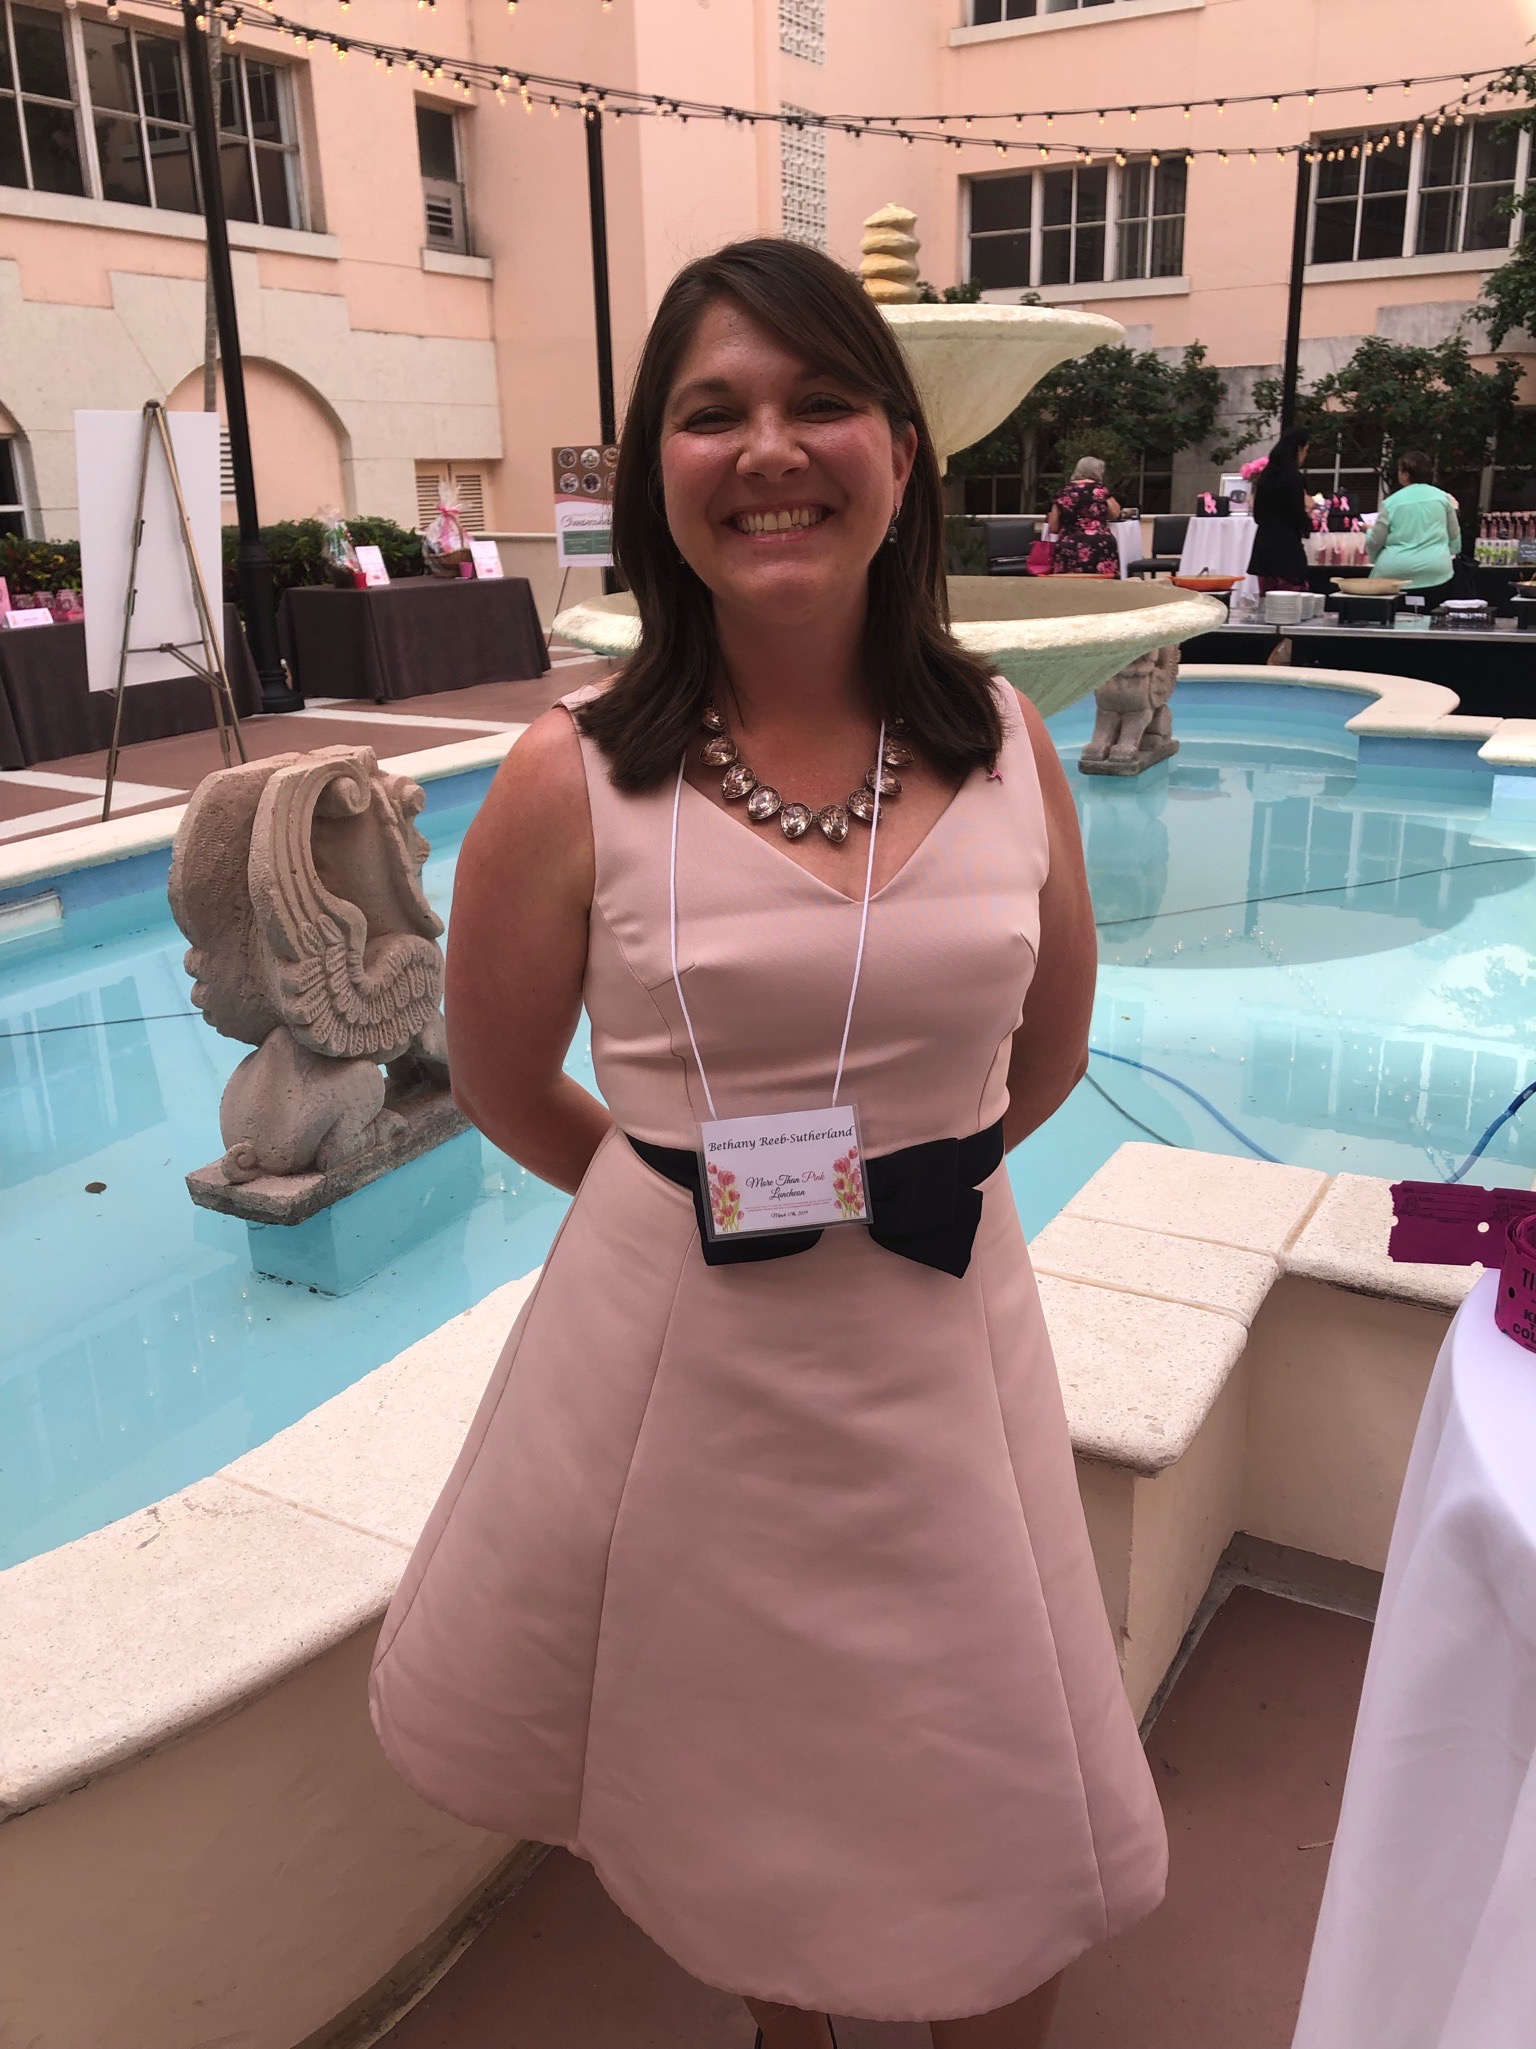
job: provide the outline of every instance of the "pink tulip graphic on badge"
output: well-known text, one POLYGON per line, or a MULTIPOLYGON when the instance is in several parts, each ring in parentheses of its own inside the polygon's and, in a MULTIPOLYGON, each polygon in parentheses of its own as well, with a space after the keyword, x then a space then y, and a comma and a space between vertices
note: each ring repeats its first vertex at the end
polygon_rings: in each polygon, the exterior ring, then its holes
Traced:
POLYGON ((865 1210, 862 1170, 857 1147, 850 1147, 847 1156, 836 1159, 833 1164, 833 1193, 843 1217, 850 1220, 857 1220, 863 1217, 865 1210))
POLYGON ((742 1219, 741 1198, 734 1173, 727 1169, 721 1169, 711 1161, 708 1166, 709 1195, 712 1219, 716 1230, 720 1232, 740 1230, 742 1219))

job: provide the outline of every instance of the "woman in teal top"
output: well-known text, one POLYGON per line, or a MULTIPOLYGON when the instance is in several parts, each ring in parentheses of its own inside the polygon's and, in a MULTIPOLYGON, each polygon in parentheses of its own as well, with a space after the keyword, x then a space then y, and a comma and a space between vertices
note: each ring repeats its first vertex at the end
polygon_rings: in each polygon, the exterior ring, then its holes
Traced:
POLYGON ((1411 450, 1400 457, 1397 471, 1401 488, 1386 499, 1365 541, 1376 575, 1405 579, 1406 587, 1433 602, 1449 595, 1454 572, 1454 559, 1462 545, 1456 499, 1428 482, 1433 470, 1428 455, 1411 450))

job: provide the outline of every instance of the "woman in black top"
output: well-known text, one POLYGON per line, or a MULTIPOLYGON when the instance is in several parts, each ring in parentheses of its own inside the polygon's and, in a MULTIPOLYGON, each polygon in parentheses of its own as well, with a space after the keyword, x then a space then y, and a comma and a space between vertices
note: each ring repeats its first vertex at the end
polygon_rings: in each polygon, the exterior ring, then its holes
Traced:
POLYGON ((1249 574, 1259 578, 1262 595, 1276 589, 1308 589, 1307 564, 1303 541, 1313 528, 1301 471, 1309 452, 1306 430, 1292 427, 1280 436, 1253 485, 1253 514, 1257 529, 1248 567, 1249 574))

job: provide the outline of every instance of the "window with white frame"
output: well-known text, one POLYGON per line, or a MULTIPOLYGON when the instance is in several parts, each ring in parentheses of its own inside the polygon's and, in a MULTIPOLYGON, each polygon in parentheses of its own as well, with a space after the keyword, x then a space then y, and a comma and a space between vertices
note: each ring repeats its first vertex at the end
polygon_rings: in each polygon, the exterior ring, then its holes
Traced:
POLYGON ((1503 118, 1445 123, 1413 135, 1404 130, 1322 137, 1315 146, 1323 153, 1314 167, 1314 191, 1309 260, 1318 265, 1509 249, 1518 237, 1522 221, 1503 210, 1529 176, 1529 136, 1507 132, 1503 118))
POLYGON ((779 0, 779 46, 780 52, 822 66, 826 60, 825 12, 826 0, 779 0))
POLYGON ((1119 169, 1116 211, 1117 235, 1115 276, 1120 279, 1136 279, 1173 276, 1182 274, 1188 169, 1187 159, 1175 157, 1153 163, 1150 158, 1130 161, 1119 169))
POLYGON ((20 469, 15 442, 12 438, 0 436, 0 534, 26 538, 27 524, 20 469))
POLYGON ((418 149, 422 179, 426 243, 430 248, 461 253, 468 253, 467 215, 455 112, 418 102, 416 109, 418 149))
MULTIPOLYGON (((826 130, 812 121, 790 118, 780 125, 782 230, 785 237, 825 250, 827 239, 826 130)), ((784 103, 781 110, 787 117, 809 117, 811 110, 784 103)))
POLYGON ((969 278, 986 290, 1024 289, 1178 276, 1182 273, 1187 182, 1187 159, 1152 157, 1055 167, 969 179, 969 278))
MULTIPOLYGON (((0 0, 0 184, 93 197, 181 212, 200 210, 192 146, 189 90, 180 40, 138 26, 0 0)), ((289 79, 280 67, 225 49, 221 68, 220 153, 226 212, 231 219, 286 227, 300 225, 297 151, 289 79)))
POLYGON ((1113 4, 1115 0, 971 0, 970 23, 976 26, 1053 15, 1113 4))

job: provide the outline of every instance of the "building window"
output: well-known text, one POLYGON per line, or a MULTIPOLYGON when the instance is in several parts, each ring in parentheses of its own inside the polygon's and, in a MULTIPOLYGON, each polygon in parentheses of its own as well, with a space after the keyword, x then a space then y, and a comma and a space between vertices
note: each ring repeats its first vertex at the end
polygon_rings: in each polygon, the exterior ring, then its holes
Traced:
POLYGON ((279 67, 232 52, 226 44, 221 53, 220 98, 220 163, 227 217, 279 227, 295 227, 299 222, 298 159, 289 105, 288 80, 279 67))
POLYGON ((1513 222, 1503 207, 1515 195, 1523 137, 1500 122, 1479 121, 1423 138, 1415 251, 1420 254, 1505 249, 1510 245, 1513 222))
POLYGON ((15 440, 0 436, 0 534, 26 538, 27 523, 15 440))
POLYGON ((1117 228, 1116 277, 1125 279, 1176 276, 1182 274, 1187 183, 1187 159, 1170 158, 1153 165, 1150 159, 1130 162, 1120 169, 1116 210, 1117 228))
MULTIPOLYGON (((826 137, 823 127, 790 120, 780 124, 782 228, 785 237, 825 250, 827 238, 826 137)), ((784 103, 781 110, 786 116, 811 118, 811 110, 784 103)))
POLYGON ((60 13, 0 0, 0 184, 56 193, 84 194, 85 186, 64 19, 60 13))
POLYGON ((969 179, 969 278, 990 291, 1181 275, 1188 162, 1180 157, 1153 162, 1150 157, 1121 164, 1098 163, 969 179))
MULTIPOLYGON (((200 211, 193 156, 189 94, 180 41, 127 25, 0 0, 0 183, 192 213, 200 211)), ((221 78, 221 160, 228 217, 286 227, 298 224, 297 150, 287 77, 280 68, 225 50, 221 78)))
POLYGON ((1113 4, 1113 0, 971 0, 971 25, 983 25, 1060 14, 1098 6, 1113 4))
POLYGON ((416 464, 416 484, 418 529, 424 531, 436 514, 445 488, 450 486, 455 494, 462 526, 467 533, 484 533, 487 526, 485 472, 483 466, 442 461, 416 464))
POLYGON ((464 253, 468 251, 467 220, 455 115, 450 111, 418 103, 416 110, 417 138, 423 189, 426 243, 430 248, 464 253))
POLYGON ((780 52, 822 66, 826 60, 825 19, 825 0, 779 0, 779 46, 780 52))
POLYGON ((1504 204, 1524 187, 1529 170, 1529 137, 1505 132, 1506 121, 1498 117, 1413 135, 1369 133, 1319 138, 1322 159, 1315 165, 1310 261, 1318 265, 1481 251, 1503 252, 1518 238, 1521 222, 1503 211, 1504 204))
POLYGON ((970 278, 985 289, 1027 288, 1032 282, 1032 229, 1035 172, 971 180, 970 189, 970 278))
POLYGON ((1041 244, 1040 283, 1045 286, 1103 281, 1105 274, 1109 165, 1100 164, 1047 170, 1039 174, 1041 186, 1041 244))

